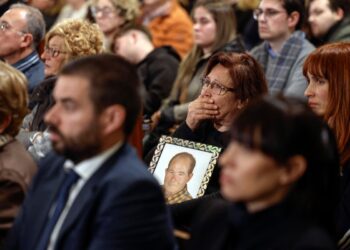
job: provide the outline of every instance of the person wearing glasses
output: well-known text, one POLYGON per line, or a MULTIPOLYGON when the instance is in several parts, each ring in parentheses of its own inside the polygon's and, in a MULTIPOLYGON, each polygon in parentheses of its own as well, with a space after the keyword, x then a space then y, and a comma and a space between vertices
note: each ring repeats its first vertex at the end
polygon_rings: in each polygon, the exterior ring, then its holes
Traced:
MULTIPOLYGON (((262 69, 256 60, 251 56, 245 53, 221 52, 211 57, 209 61, 202 80, 202 89, 199 97, 190 103, 188 109, 188 113, 185 122, 180 125, 172 136, 184 139, 203 143, 217 146, 223 148, 227 147, 227 142, 229 128, 236 115, 252 100, 267 93, 267 84, 262 69)), ((219 175, 220 169, 216 165, 206 190, 206 194, 218 191, 219 187, 219 175)))
POLYGON ((68 62, 80 57, 89 55, 98 54, 103 52, 103 35, 98 26, 87 21, 79 20, 69 20, 60 23, 53 27, 47 34, 45 40, 45 46, 44 51, 41 56, 45 63, 45 74, 46 78, 33 92, 30 98, 30 103, 31 113, 25 117, 22 127, 23 129, 18 137, 31 152, 35 158, 43 157, 48 147, 40 148, 48 141, 43 138, 43 131, 47 130, 43 118, 46 112, 54 103, 52 96, 52 92, 56 81, 56 76, 61 68, 68 62))
POLYGON ((192 17, 194 21, 193 27, 194 35, 194 45, 188 55, 180 63, 178 72, 169 97, 165 100, 160 109, 153 114, 151 118, 151 125, 153 129, 144 143, 144 153, 146 160, 152 149, 158 142, 160 135, 169 134, 186 118, 189 103, 199 96, 201 89, 201 83, 200 79, 211 55, 219 51, 230 51, 243 52, 245 49, 241 40, 236 33, 236 19, 229 4, 225 2, 213 0, 205 0, 197 2, 193 10, 192 17))
POLYGON ((304 98, 303 94, 307 85, 306 79, 303 75, 302 70, 303 64, 308 54, 314 50, 314 46, 305 38, 305 34, 301 30, 305 13, 305 9, 301 0, 261 0, 259 6, 254 12, 254 16, 258 23, 259 33, 260 37, 264 42, 251 50, 251 54, 255 57, 262 66, 267 78, 269 89, 269 93, 273 94, 281 92, 285 95, 290 96, 294 96, 304 98))
POLYGON ((28 91, 30 95, 34 89, 44 78, 44 64, 40 59, 36 49, 45 35, 45 23, 42 14, 35 8, 22 4, 13 4, 8 11, 5 12, 0 18, 0 58, 7 63, 24 73, 28 81, 28 91))
POLYGON ((104 47, 106 51, 111 52, 111 44, 112 46, 114 36, 124 27, 129 23, 135 22, 139 12, 139 0, 129 0, 125 1, 113 0, 92 0, 92 3, 90 9, 92 16, 94 20, 98 25, 102 31, 104 35, 104 47))

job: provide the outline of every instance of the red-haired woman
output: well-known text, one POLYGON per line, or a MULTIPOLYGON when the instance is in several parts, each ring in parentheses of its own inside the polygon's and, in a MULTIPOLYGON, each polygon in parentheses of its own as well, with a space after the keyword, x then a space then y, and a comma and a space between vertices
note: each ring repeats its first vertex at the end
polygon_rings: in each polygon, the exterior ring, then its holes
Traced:
POLYGON ((342 178, 341 200, 339 210, 338 227, 339 225, 340 247, 345 245, 346 241, 350 241, 350 147, 350 43, 338 43, 328 44, 318 48, 307 58, 304 65, 303 72, 308 81, 308 86, 304 94, 308 99, 308 104, 318 115, 322 116, 327 123, 332 128, 337 140, 338 148, 340 155, 340 160, 341 164, 340 171, 342 178))

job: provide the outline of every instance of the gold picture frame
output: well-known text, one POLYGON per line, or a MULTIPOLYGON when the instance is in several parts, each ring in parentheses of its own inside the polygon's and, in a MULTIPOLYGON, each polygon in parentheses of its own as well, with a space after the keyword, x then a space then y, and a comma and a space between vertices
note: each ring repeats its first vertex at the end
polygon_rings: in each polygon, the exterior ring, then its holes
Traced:
POLYGON ((185 152, 191 154, 195 159, 195 166, 193 169, 193 175, 188 183, 188 191, 191 195, 193 199, 204 195, 206 189, 215 167, 220 153, 222 149, 216 146, 191 141, 169 136, 161 136, 161 137, 151 160, 149 170, 156 178, 163 187, 166 171, 172 158, 177 154, 185 152))

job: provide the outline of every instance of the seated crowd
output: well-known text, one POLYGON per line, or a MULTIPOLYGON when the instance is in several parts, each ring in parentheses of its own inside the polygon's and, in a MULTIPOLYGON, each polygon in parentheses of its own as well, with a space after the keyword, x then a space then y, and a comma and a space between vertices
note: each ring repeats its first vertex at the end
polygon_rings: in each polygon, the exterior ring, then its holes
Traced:
POLYGON ((110 250, 114 249, 177 250, 290 249, 350 249, 350 0, 95 0, 89 1, 39 0, 23 1, 5 0, 0 3, 0 249, 17 250, 110 250))

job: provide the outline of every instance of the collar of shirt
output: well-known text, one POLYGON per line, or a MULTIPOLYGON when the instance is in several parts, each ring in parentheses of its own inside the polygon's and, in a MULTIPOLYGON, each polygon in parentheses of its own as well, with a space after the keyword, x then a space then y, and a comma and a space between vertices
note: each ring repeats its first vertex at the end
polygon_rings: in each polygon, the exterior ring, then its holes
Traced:
POLYGON ((110 156, 118 150, 119 150, 122 145, 123 142, 119 142, 114 145, 114 146, 103 152, 98 155, 97 155, 92 158, 87 159, 81 162, 76 165, 70 160, 66 160, 63 167, 66 171, 73 168, 80 177, 81 178, 85 180, 88 180, 110 156))
POLYGON ((32 65, 37 63, 40 59, 38 55, 34 50, 33 52, 26 57, 20 60, 14 64, 12 66, 21 71, 25 71, 32 66, 32 65))
POLYGON ((276 58, 278 55, 278 53, 273 50, 269 44, 270 43, 265 43, 265 49, 266 49, 268 53, 271 58, 276 58))

